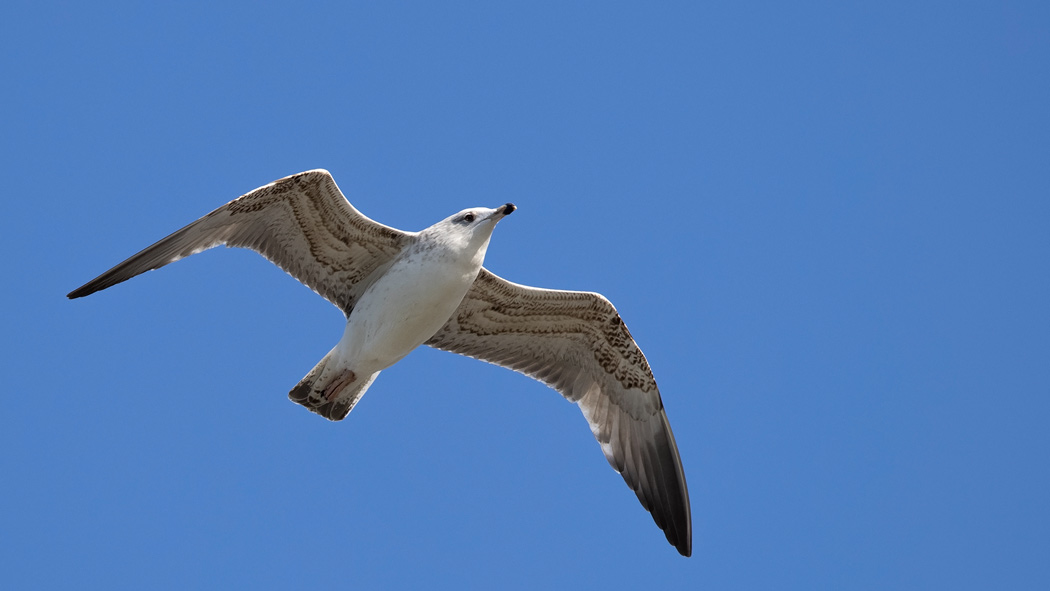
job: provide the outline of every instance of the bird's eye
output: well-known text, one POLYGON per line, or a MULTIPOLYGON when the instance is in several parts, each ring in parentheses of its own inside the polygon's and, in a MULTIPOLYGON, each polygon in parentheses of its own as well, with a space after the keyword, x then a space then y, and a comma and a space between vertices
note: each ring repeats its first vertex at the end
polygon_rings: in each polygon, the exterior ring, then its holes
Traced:
POLYGON ((472 223, 475 219, 475 215, 472 213, 468 213, 464 215, 462 219, 467 223, 472 223))

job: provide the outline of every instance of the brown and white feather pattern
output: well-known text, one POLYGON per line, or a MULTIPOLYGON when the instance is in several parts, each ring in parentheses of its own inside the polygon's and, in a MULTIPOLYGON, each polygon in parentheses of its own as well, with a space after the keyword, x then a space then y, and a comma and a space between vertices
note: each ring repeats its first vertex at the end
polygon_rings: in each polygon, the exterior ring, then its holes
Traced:
MULTIPOLYGON (((427 342, 430 346, 492 362, 541 380, 578 404, 611 465, 620 472, 672 544, 685 556, 691 554, 691 525, 688 495, 679 455, 648 363, 610 302, 599 294, 538 289, 508 282, 483 269, 450 320, 427 342)), ((220 244, 255 250, 344 311, 348 317, 363 293, 417 238, 418 234, 396 230, 365 217, 346 200, 327 170, 313 170, 284 178, 243 195, 145 249, 69 294, 70 298, 82 297, 220 244)))
POLYGON ((328 172, 323 170, 312 170, 284 178, 259 188, 236 199, 150 246, 88 283, 69 294, 70 298, 82 297, 124 281, 145 272, 219 245, 248 248, 258 252, 341 309, 348 315, 368 284, 368 278, 395 258, 413 238, 413 234, 382 225, 364 216, 347 201, 328 172))
POLYGON ((459 307, 440 331, 426 345, 487 361, 528 375, 549 385, 580 407, 609 462, 623 477, 673 545, 687 557, 691 552, 691 521, 687 487, 679 455, 650 366, 611 303, 600 294, 542 289, 511 283, 483 269, 459 307))

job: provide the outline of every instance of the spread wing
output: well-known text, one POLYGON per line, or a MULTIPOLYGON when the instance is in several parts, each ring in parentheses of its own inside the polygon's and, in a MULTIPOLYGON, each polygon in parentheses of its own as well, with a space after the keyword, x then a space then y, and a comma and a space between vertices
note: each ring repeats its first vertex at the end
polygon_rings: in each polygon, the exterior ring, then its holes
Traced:
POLYGON ((608 461, 622 476, 672 544, 685 556, 691 555, 691 519, 687 487, 679 455, 650 366, 610 302, 599 294, 541 289, 514 284, 483 269, 449 322, 426 343, 433 347, 484 360, 525 374, 549 385, 580 407, 608 461))
POLYGON ((365 279, 394 258, 415 235, 374 222, 358 211, 345 199, 329 172, 322 170, 312 170, 287 177, 261 187, 230 202, 136 254, 68 295, 71 299, 85 296, 196 253, 220 245, 248 248, 258 252, 341 309, 348 315, 367 283, 365 279))

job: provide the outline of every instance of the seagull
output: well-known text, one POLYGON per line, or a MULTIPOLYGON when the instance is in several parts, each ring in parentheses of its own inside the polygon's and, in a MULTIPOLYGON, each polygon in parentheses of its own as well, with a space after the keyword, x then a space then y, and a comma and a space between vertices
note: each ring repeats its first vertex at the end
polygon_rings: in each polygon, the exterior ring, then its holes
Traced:
POLYGON ((239 197, 145 249, 68 294, 70 299, 83 297, 217 245, 253 249, 342 310, 348 320, 341 341, 288 393, 291 400, 332 421, 344 419, 379 374, 422 344, 482 360, 522 373, 549 385, 580 408, 609 463, 622 477, 680 555, 691 556, 691 521, 688 491, 679 454, 651 368, 612 304, 598 293, 542 289, 509 282, 482 267, 495 224, 517 209, 511 202, 496 208, 468 208, 418 232, 406 232, 370 220, 349 203, 328 171, 317 169, 282 178, 239 197))

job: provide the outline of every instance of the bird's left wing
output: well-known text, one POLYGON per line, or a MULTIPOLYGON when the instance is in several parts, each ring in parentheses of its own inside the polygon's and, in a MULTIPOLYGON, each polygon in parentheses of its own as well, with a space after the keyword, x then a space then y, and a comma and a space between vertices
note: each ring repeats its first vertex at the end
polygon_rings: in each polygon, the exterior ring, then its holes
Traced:
POLYGON ((600 294, 542 289, 511 283, 483 269, 453 316, 426 345, 479 359, 526 374, 549 385, 580 407, 610 464, 621 474, 673 546, 686 557, 691 554, 691 522, 688 492, 679 454, 651 368, 611 303, 600 294))
POLYGON ((354 208, 345 198, 328 172, 324 170, 312 170, 287 177, 254 190, 221 207, 138 253, 69 294, 70 299, 85 296, 196 253, 220 245, 248 248, 256 251, 349 314, 372 273, 392 260, 415 235, 372 221, 354 208))

